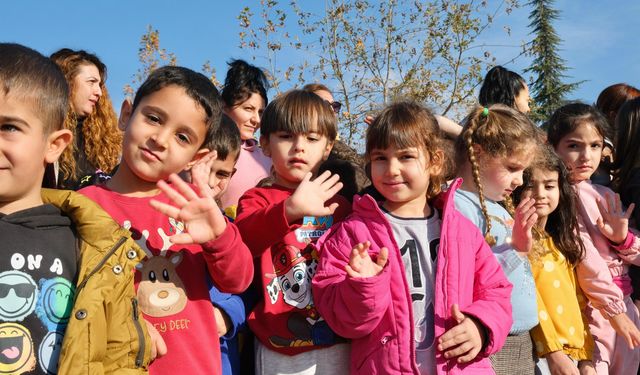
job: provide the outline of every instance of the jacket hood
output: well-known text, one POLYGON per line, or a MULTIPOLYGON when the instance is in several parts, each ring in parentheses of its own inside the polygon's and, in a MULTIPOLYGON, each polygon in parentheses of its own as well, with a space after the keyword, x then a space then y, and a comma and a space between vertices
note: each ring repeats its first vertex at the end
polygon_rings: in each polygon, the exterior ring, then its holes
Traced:
POLYGON ((71 225, 71 221, 68 217, 60 215, 60 210, 53 205, 47 204, 20 211, 7 215, 0 214, 0 221, 2 221, 32 229, 47 229, 55 227, 67 227, 71 225))

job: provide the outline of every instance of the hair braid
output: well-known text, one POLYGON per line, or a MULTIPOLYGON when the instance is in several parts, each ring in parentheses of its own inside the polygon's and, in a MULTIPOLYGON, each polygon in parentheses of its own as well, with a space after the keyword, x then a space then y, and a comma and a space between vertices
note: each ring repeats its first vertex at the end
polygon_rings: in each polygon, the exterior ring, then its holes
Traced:
POLYGON ((471 164, 474 181, 478 189, 478 194, 482 212, 486 222, 486 226, 485 239, 489 246, 493 246, 497 243, 495 237, 490 234, 491 230, 491 224, 486 205, 483 192, 483 187, 481 182, 479 169, 475 154, 473 147, 473 134, 478 124, 478 121, 471 120, 468 127, 467 132, 464 133, 465 140, 468 150, 468 156, 470 164, 471 164))

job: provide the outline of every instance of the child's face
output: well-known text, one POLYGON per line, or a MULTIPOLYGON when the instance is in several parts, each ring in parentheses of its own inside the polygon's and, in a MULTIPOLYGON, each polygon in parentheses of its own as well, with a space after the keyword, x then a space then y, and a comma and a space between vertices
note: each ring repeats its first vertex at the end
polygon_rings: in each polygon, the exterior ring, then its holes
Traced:
POLYGON ((83 117, 89 116, 93 112, 98 101, 102 95, 102 91, 100 86, 101 78, 98 68, 92 64, 80 65, 78 73, 73 80, 73 93, 71 98, 71 102, 73 110, 78 116, 83 117))
POLYGON ((216 159, 213 163, 210 170, 208 185, 212 188, 216 187, 220 189, 219 193, 214 198, 219 199, 226 191, 231 178, 235 173, 236 169, 235 167, 236 161, 235 155, 228 155, 225 160, 216 159))
POLYGON ((44 133, 44 124, 35 109, 36 107, 31 100, 0 92, 0 212, 7 213, 36 206, 41 203, 40 191, 46 163, 54 163, 72 138, 70 131, 66 130, 55 131, 48 135, 44 133))
POLYGON ((261 144, 265 155, 271 157, 275 174, 275 182, 283 187, 296 188, 308 172, 312 172, 315 175, 321 163, 328 157, 333 145, 326 137, 313 131, 301 134, 296 134, 282 131, 270 134, 268 137, 261 137, 261 144))
POLYGON ((559 180, 558 172, 536 168, 533 171, 530 181, 525 187, 522 194, 522 198, 531 198, 535 199, 535 207, 539 220, 548 217, 558 206, 560 197, 559 180))
POLYGON ((479 160, 480 177, 483 187, 483 194, 489 199, 495 201, 502 201, 513 192, 513 190, 523 183, 523 172, 530 164, 533 158, 533 147, 530 146, 525 149, 506 157, 497 157, 481 153, 479 160))
POLYGON ((384 207, 392 213, 407 217, 419 217, 423 215, 427 201, 427 190, 433 173, 440 173, 442 169, 440 165, 430 163, 427 156, 422 148, 414 147, 399 149, 395 147, 390 147, 386 149, 373 149, 370 156, 371 164, 371 180, 377 191, 385 197, 384 207))
POLYGON ((183 88, 174 85, 165 87, 143 98, 132 114, 130 105, 124 102, 120 122, 126 124, 123 145, 123 162, 120 168, 127 168, 140 180, 153 183, 166 179, 171 173, 178 173, 190 165, 200 157, 207 153, 207 149, 199 149, 204 141, 206 133, 206 116, 202 107, 191 98, 187 94, 183 88))
POLYGON ((259 128, 262 114, 265 108, 265 102, 261 95, 257 93, 252 93, 250 97, 245 101, 226 110, 226 114, 235 122, 240 132, 241 138, 243 140, 253 139, 255 133, 259 128))
POLYGON ((589 124, 581 124, 572 132, 567 134, 560 140, 555 148, 556 153, 562 159, 570 174, 571 183, 577 183, 589 179, 599 166, 601 160, 603 145, 603 137, 598 132, 596 128, 589 124))

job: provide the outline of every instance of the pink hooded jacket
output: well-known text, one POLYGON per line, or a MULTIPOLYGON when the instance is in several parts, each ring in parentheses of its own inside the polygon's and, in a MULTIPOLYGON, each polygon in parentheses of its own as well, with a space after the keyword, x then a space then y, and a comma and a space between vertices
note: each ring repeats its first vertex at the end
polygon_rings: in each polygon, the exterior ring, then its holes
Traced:
MULTIPOLYGON (((336 333, 352 340, 350 374, 419 374, 415 359, 412 302, 399 249, 395 241, 391 227, 372 197, 366 195, 354 199, 352 216, 333 227, 316 243, 320 253, 320 261, 313 282, 314 301, 321 314, 336 333), (389 259, 382 272, 373 278, 349 278, 344 270, 354 245, 368 240, 372 243, 369 253, 376 257, 382 247, 389 248, 389 259)), ((451 316, 451 305, 458 304, 462 312, 472 316, 484 325, 487 338, 483 349, 473 361, 462 365, 447 359, 438 351, 436 355, 437 374, 493 374, 488 355, 500 351, 512 324, 510 298, 512 287, 478 229, 454 208, 453 195, 462 180, 456 180, 449 190, 436 198, 435 207, 441 211, 442 223, 440 245, 437 256, 435 287, 435 338, 456 325, 451 316)))

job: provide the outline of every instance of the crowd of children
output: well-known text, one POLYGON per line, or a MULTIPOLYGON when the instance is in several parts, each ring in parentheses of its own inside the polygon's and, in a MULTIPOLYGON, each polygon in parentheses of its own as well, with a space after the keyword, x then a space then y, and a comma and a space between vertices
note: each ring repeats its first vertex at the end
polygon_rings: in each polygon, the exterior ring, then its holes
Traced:
POLYGON ((527 118, 529 91, 521 76, 502 67, 491 68, 480 90, 480 102, 459 125, 412 101, 398 101, 387 105, 367 121, 364 156, 337 141, 339 105, 325 85, 312 84, 280 94, 268 103, 268 82, 264 71, 241 60, 232 61, 221 92, 203 75, 183 67, 167 66, 152 71, 130 100, 125 100, 116 121, 104 85, 106 68, 95 55, 63 48, 49 58, 18 44, 0 43, 0 373, 13 374, 368 374, 635 374, 640 364, 640 316, 632 298, 640 289, 634 266, 640 266, 639 212, 633 209, 640 201, 640 92, 629 85, 611 85, 598 97, 598 106, 570 102, 555 111, 541 130, 527 118), (95 146, 100 136, 118 140, 118 146, 95 146), (78 192, 44 187, 79 188, 78 192))

